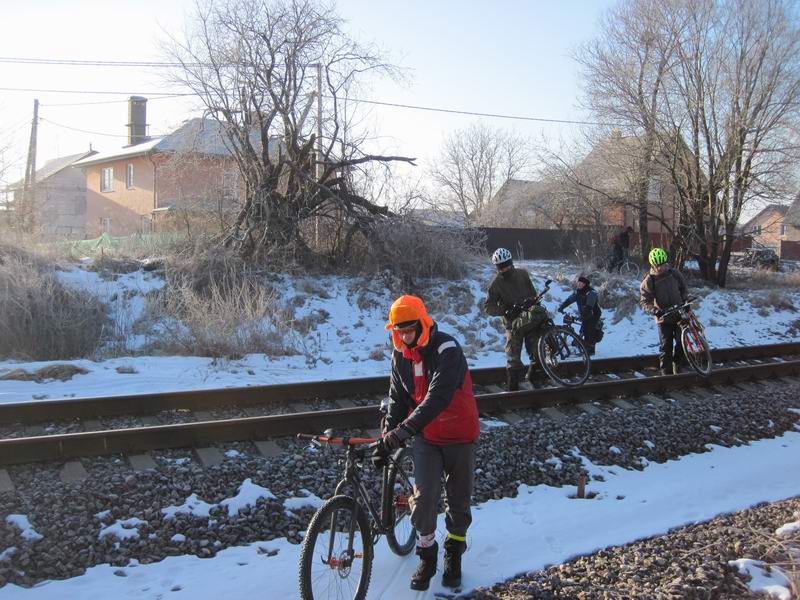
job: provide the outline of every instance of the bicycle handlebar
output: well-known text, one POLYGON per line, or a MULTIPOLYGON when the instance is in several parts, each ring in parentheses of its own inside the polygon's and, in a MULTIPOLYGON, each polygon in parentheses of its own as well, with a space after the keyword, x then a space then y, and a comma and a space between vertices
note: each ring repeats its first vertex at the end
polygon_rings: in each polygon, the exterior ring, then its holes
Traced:
POLYGON ((674 312, 680 310, 684 308, 688 308, 691 304, 697 300, 697 297, 688 297, 684 303, 676 305, 671 306, 667 308, 663 311, 661 315, 662 317, 674 312))
POLYGON ((336 437, 326 435, 306 434, 301 433, 297 434, 297 439, 308 439, 322 443, 336 445, 358 446, 359 445, 369 445, 368 448, 374 447, 381 443, 381 439, 372 437, 365 438, 344 436, 336 437))

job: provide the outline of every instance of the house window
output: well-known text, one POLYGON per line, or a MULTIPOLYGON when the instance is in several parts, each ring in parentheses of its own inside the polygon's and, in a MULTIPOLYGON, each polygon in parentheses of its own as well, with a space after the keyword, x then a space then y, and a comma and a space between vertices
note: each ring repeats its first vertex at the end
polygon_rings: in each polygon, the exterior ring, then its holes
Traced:
POLYGON ((661 203, 661 182, 655 178, 650 178, 648 186, 648 203, 661 203))
POLYGON ((126 180, 126 185, 127 189, 133 189, 134 185, 133 173, 134 171, 132 162, 127 165, 126 180))
POLYGON ((113 191, 113 167, 110 167, 101 169, 101 192, 109 192, 113 191))
POLYGON ((111 232, 111 223, 112 219, 109 217, 104 217, 100 219, 102 232, 105 233, 110 234, 111 232))
POLYGON ((786 225, 782 223, 780 226, 780 236, 785 236, 786 234, 786 225))
POLYGON ((756 236, 760 236, 762 232, 762 227, 759 223, 759 225, 754 226, 753 231, 753 235, 756 236))

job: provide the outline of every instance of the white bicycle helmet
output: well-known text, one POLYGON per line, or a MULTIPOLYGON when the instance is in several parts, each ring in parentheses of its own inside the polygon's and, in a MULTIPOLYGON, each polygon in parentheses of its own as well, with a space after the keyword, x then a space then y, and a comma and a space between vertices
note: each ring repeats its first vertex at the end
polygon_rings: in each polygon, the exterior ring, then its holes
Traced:
POLYGON ((496 265, 510 261, 512 258, 511 252, 507 249, 502 247, 496 249, 492 256, 492 264, 496 265))

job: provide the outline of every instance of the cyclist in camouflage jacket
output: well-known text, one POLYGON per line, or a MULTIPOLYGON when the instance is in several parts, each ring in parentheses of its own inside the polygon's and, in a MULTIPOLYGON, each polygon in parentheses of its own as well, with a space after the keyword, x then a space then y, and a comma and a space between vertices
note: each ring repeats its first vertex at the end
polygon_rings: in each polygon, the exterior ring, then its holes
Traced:
POLYGON ((492 256, 492 261, 498 272, 489 286, 487 298, 483 307, 487 315, 502 317, 506 336, 505 350, 507 359, 507 387, 509 391, 519 390, 519 384, 524 367, 521 358, 523 344, 530 358, 530 365, 526 377, 532 381, 535 376, 536 349, 540 333, 539 327, 522 335, 514 331, 513 322, 522 312, 521 304, 526 300, 534 298, 537 294, 527 270, 514 267, 511 252, 504 248, 498 248, 492 256))

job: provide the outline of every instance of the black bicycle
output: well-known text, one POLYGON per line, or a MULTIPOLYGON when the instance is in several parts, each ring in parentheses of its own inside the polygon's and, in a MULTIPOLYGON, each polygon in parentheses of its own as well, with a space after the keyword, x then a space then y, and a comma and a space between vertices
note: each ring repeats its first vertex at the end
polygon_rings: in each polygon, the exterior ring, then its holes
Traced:
POLYGON ((696 301, 697 297, 690 297, 682 304, 669 307, 661 313, 662 318, 677 311, 680 317, 679 325, 681 329, 681 345, 688 363, 698 374, 705 377, 710 375, 713 365, 710 349, 705 337, 704 327, 691 309, 691 304, 696 301))
POLYGON ((344 475, 336 487, 335 494, 318 509, 311 519, 301 548, 299 576, 300 591, 302 600, 339 599, 363 600, 366 596, 371 576, 374 547, 381 535, 385 535, 390 549, 397 555, 404 556, 412 551, 416 542, 416 532, 411 524, 409 500, 413 493, 414 474, 410 448, 401 448, 388 457, 388 465, 382 470, 381 496, 378 510, 363 482, 361 473, 370 454, 381 443, 380 439, 299 434, 299 438, 308 439, 315 445, 327 444, 340 445, 345 448, 344 475), (354 490, 349 496, 344 492, 348 486, 354 490))
POLYGON ((553 280, 547 279, 543 289, 536 297, 528 299, 523 303, 523 313, 520 317, 524 323, 537 323, 540 335, 536 350, 538 362, 547 375, 556 385, 574 387, 582 385, 588 378, 591 367, 590 356, 580 336, 569 326, 556 325, 550 314, 540 302, 550 289, 553 280))

